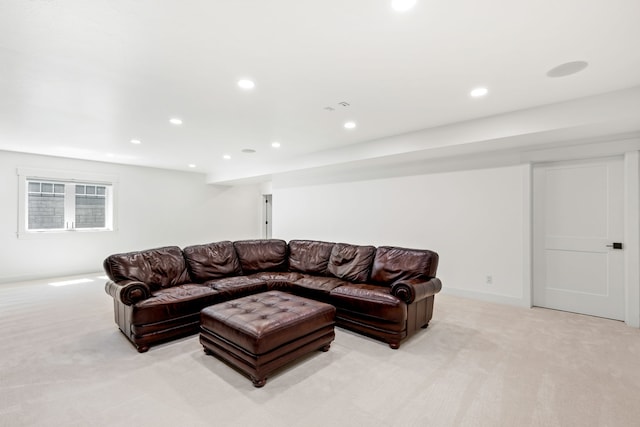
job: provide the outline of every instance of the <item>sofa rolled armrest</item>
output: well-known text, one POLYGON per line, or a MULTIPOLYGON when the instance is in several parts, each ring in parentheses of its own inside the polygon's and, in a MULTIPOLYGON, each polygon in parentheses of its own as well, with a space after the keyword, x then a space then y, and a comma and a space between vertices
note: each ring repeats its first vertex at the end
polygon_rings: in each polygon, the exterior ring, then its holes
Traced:
POLYGON ((132 305, 139 301, 149 298, 151 295, 150 287, 144 282, 130 280, 116 283, 110 280, 105 284, 105 291, 115 299, 126 305, 132 305))
POLYGON ((391 287, 391 294, 402 300, 408 304, 424 299, 437 293, 441 290, 442 286, 441 281, 437 278, 433 278, 426 281, 422 279, 418 279, 400 280, 394 283, 391 287))

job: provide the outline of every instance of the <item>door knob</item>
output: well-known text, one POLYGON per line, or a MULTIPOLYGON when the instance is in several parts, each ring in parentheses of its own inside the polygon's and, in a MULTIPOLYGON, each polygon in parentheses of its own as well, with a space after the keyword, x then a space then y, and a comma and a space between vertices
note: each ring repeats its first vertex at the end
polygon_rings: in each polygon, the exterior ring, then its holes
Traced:
POLYGON ((615 249, 623 249, 623 244, 620 242, 614 242, 614 243, 605 246, 615 249))

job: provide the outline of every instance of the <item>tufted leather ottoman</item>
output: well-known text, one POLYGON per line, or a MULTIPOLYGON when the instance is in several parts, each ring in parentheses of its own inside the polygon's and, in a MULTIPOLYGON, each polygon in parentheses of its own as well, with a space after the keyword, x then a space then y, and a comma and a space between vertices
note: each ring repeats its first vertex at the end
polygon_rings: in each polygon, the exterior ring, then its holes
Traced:
POLYGON ((320 349, 327 352, 335 336, 334 331, 335 308, 330 305, 278 291, 270 291, 210 306, 201 311, 201 326, 200 341, 204 348, 205 353, 214 355, 248 375, 251 379, 255 387, 262 387, 266 382, 266 377, 275 370, 305 354, 320 349))

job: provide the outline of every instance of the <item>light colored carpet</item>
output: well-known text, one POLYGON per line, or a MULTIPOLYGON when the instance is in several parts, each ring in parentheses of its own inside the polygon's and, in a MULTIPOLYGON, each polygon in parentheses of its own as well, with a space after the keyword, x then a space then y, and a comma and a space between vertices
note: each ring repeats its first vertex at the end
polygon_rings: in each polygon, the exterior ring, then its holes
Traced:
POLYGON ((640 331, 614 321, 542 309, 522 309, 443 295, 436 297, 435 316, 430 326, 394 351, 384 344, 338 328, 335 342, 328 353, 316 352, 270 377, 264 389, 255 389, 248 379, 213 357, 204 354, 195 336, 154 347, 139 355, 114 324, 111 298, 103 292, 103 281, 96 272, 92 282, 53 288, 43 281, 0 286, 0 426, 474 426, 640 426, 640 331))

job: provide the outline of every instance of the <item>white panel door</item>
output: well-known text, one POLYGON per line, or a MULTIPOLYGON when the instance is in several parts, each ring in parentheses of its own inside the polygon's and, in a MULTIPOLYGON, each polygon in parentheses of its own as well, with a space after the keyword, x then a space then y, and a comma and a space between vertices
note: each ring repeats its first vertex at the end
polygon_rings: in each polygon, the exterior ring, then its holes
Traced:
POLYGON ((624 274, 624 261, 623 250, 612 248, 613 242, 622 243, 624 212, 624 172, 623 159, 605 159, 598 161, 562 163, 534 167, 533 235, 533 305, 538 306, 620 320, 624 320, 625 313, 624 274))

